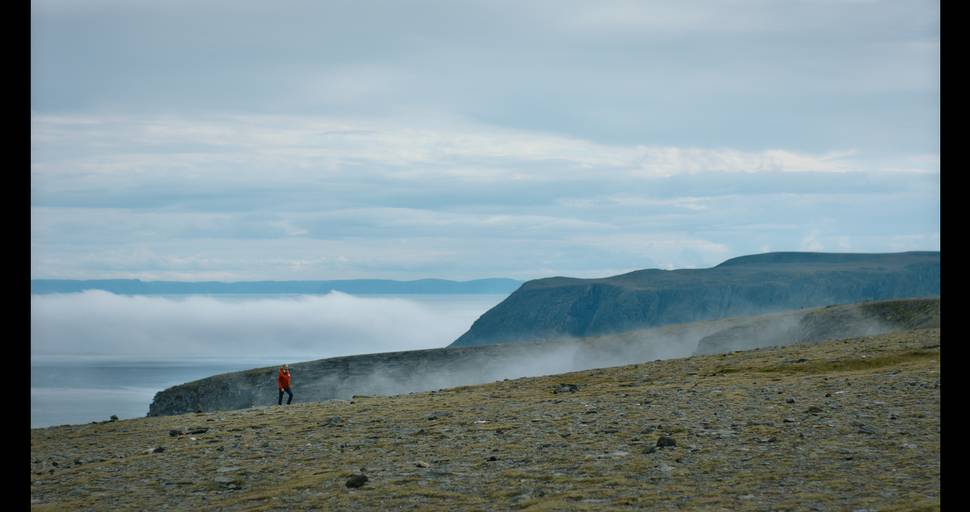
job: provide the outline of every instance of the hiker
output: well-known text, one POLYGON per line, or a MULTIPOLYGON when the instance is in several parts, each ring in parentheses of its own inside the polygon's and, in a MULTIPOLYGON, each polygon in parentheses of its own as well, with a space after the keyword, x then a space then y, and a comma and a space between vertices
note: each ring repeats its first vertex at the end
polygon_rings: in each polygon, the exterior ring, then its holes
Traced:
POLYGON ((285 364, 280 368, 277 380, 279 392, 278 405, 282 405, 282 401, 284 390, 288 395, 287 405, 289 405, 293 399, 293 395, 290 388, 291 384, 291 375, 290 370, 287 364, 285 364))

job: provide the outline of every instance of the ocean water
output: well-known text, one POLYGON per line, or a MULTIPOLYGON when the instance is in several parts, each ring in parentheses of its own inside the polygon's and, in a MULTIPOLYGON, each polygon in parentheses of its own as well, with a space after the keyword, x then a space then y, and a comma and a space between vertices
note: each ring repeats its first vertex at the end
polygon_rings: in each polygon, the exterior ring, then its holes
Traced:
POLYGON ((99 291, 31 297, 31 428, 109 420, 113 414, 121 419, 144 417, 155 394, 171 386, 225 372, 355 354, 444 347, 466 331, 477 318, 507 295, 349 295, 340 293, 314 296, 276 295, 243 295, 121 296, 99 291))
POLYGON ((253 361, 217 362, 201 360, 155 361, 99 360, 95 358, 83 358, 72 360, 39 361, 31 363, 31 428, 68 424, 76 424, 107 420, 113 415, 123 418, 144 417, 155 394, 159 391, 175 385, 217 374, 276 364, 268 361, 253 361))

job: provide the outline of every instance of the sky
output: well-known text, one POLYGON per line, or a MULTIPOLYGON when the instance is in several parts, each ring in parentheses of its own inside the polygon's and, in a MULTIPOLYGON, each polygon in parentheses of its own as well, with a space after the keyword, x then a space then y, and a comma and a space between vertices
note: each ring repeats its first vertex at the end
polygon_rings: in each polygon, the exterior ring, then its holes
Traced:
POLYGON ((939 2, 871 0, 603 1, 251 1, 33 0, 31 9, 31 278, 254 281, 258 280, 477 278, 603 277, 645 268, 704 268, 736 256, 772 251, 885 252, 940 249, 940 87, 939 2))

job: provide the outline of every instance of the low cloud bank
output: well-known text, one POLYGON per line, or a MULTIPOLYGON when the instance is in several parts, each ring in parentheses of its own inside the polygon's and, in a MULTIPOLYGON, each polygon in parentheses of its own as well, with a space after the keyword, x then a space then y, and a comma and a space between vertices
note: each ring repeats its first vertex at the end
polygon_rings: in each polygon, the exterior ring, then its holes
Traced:
POLYGON ((128 358, 286 358, 300 360, 379 352, 443 347, 462 334, 478 317, 502 298, 497 296, 470 296, 420 299, 389 297, 358 297, 334 291, 326 295, 246 298, 205 296, 166 297, 127 296, 92 290, 80 293, 31 296, 31 357, 75 355, 110 356, 128 358))

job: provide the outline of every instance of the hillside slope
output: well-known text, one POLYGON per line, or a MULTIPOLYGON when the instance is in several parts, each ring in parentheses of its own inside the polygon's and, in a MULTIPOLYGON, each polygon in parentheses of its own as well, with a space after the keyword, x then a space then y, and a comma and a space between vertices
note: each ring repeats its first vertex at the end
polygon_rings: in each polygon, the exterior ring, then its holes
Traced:
POLYGON ((391 397, 369 397, 235 411, 148 418, 31 430, 31 510, 510 510, 938 510, 940 506, 940 329, 924 329, 849 340, 679 359, 391 397), (368 478, 359 489, 346 486, 349 480, 360 473, 368 478))
MULTIPOLYGON (((940 298, 875 302, 826 308, 796 310, 752 317, 735 317, 627 331, 618 333, 537 343, 501 344, 368 354, 325 359, 291 364, 297 401, 321 401, 337 398, 347 399, 356 394, 389 395, 490 382, 507 378, 534 376, 688 356, 695 353, 710 353, 875 334, 897 330, 939 326, 940 298)), ((213 376, 169 388, 156 394, 148 413, 153 416, 202 411, 228 410, 273 404, 277 399, 275 366, 213 376)))
POLYGON ((872 335, 899 330, 940 327, 940 298, 878 301, 834 306, 809 310, 798 310, 740 319, 735 325, 713 333, 700 339, 695 354, 710 354, 764 347, 816 342, 824 340, 872 335))
POLYGON ((456 347, 500 343, 532 342, 572 336, 581 337, 662 325, 737 316, 755 315, 784 310, 896 298, 936 296, 940 294, 940 252, 914 252, 881 254, 790 253, 760 254, 730 259, 710 269, 646 270, 600 279, 580 279, 560 277, 528 281, 502 302, 483 314, 468 331, 450 345, 456 347))

